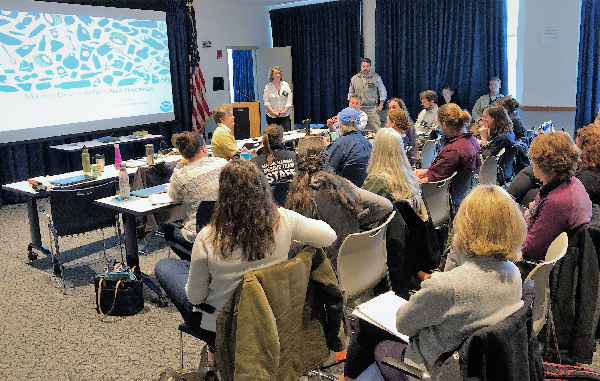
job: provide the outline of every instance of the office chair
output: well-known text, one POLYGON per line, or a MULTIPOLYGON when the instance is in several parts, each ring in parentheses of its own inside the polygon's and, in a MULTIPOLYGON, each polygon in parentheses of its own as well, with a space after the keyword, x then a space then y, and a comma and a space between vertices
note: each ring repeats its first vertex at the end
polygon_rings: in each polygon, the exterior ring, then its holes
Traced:
MULTIPOLYGON (((51 216, 44 212, 48 218, 48 225, 54 242, 55 252, 51 254, 53 270, 53 277, 65 295, 64 267, 61 262, 58 238, 64 236, 78 234, 107 227, 116 223, 118 237, 120 237, 120 227, 118 223, 118 214, 110 209, 93 204, 95 200, 115 195, 119 180, 113 179, 112 180, 96 185, 83 188, 55 189, 51 191, 50 198, 51 216), (58 280, 62 278, 62 283, 58 280)), ((106 247, 103 234, 104 255, 106 256, 106 247)))
MULTIPOLYGON (((164 226, 164 237, 168 246, 182 259, 189 261, 191 260, 191 252, 193 247, 193 243, 186 240, 180 235, 175 235, 175 229, 181 229, 184 225, 172 223, 164 226)), ((215 201, 203 201, 199 203, 196 215, 196 231, 199 232, 205 225, 209 223, 214 211, 215 201)))
POLYGON ((344 305, 344 316, 347 333, 351 332, 348 301, 355 301, 366 292, 371 290, 380 282, 388 277, 386 238, 386 231, 389 224, 397 212, 393 211, 384 223, 368 231, 348 235, 340 247, 337 259, 337 271, 338 281, 343 293, 344 305))

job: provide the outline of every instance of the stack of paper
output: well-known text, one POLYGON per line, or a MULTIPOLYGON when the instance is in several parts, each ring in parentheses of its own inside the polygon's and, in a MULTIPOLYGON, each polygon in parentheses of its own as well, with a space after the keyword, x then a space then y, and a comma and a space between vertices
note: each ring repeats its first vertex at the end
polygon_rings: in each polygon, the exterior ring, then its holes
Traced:
POLYGON ((149 195, 148 197, 152 205, 169 203, 173 202, 173 201, 166 192, 162 192, 164 193, 154 193, 149 195))
POLYGON ((409 342, 409 337, 406 335, 399 332, 396 327, 396 313, 399 307, 407 302, 406 300, 396 295, 392 290, 388 292, 378 296, 356 307, 352 313, 354 315, 378 327, 387 331, 392 334, 397 336, 407 343, 409 342))

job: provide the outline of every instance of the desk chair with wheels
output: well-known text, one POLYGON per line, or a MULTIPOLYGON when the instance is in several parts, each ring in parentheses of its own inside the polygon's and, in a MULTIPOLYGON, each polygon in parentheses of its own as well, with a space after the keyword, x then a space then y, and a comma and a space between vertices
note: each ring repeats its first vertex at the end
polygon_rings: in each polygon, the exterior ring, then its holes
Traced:
MULTIPOLYGON (((164 237, 168 245, 181 259, 191 261, 191 254, 193 243, 186 240, 180 234, 176 234, 176 229, 181 229, 182 225, 169 224, 164 226, 164 237)), ((207 224, 209 223, 214 211, 215 201, 203 201, 199 203, 196 215, 196 230, 198 231, 207 224)))
POLYGON ((550 305, 550 299, 549 276, 555 263, 565 255, 568 247, 568 237, 566 232, 563 232, 554 240, 548 249, 546 255, 544 262, 537 264, 535 268, 530 272, 525 280, 525 283, 533 278, 534 284, 535 300, 533 306, 533 325, 534 333, 536 337, 546 323, 546 317, 552 327, 552 317, 550 305))
POLYGON ((425 183, 421 184, 423 198, 432 221, 433 225, 437 228, 449 222, 451 217, 450 184, 452 180, 456 175, 456 172, 453 175, 446 179, 435 182, 425 183))
POLYGON ((371 230, 348 235, 340 247, 337 259, 337 272, 339 284, 342 290, 344 299, 344 315, 348 332, 350 332, 349 316, 348 315, 349 309, 348 302, 357 299, 366 292, 371 290, 380 282, 388 277, 386 238, 386 231, 389 224, 397 212, 393 211, 384 223, 371 230))
MULTIPOLYGON (((117 224, 117 234, 120 238, 120 227, 118 223, 118 214, 111 210, 94 204, 94 200, 115 195, 119 180, 114 179, 93 186, 64 189, 53 189, 50 194, 50 204, 51 212, 48 216, 48 226, 54 240, 55 252, 51 254, 54 276, 63 293, 65 293, 64 285, 64 267, 61 261, 61 255, 59 247, 59 237, 83 233, 117 224), (62 285, 58 279, 62 279, 62 285)), ((106 254, 106 247, 103 234, 104 253, 106 254)))

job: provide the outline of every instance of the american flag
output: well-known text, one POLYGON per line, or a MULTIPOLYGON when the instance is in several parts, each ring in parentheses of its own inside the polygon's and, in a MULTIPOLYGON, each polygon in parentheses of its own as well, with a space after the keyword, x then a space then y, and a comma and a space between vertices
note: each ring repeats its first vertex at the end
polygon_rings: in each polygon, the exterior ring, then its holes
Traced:
POLYGON ((192 117, 192 129, 202 135, 204 135, 204 128, 210 117, 210 111, 205 98, 205 81, 200 66, 200 59, 197 40, 197 31, 195 23, 195 16, 194 3, 187 3, 189 17, 191 24, 190 52, 189 56, 190 68, 190 87, 191 95, 192 117))

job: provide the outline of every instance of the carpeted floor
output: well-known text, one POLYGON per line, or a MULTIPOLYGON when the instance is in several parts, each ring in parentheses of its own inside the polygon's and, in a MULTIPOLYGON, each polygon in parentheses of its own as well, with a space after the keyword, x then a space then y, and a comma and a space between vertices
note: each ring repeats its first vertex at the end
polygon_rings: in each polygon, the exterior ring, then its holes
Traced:
MULTIPOLYGON (((145 287, 145 308, 135 316, 121 318, 109 317, 102 319, 95 309, 95 295, 92 276, 103 271, 105 262, 101 231, 96 231, 77 236, 60 238, 59 244, 63 255, 67 285, 67 295, 62 294, 50 274, 51 264, 49 258, 41 256, 38 260, 30 263, 27 259, 27 245, 30 241, 26 205, 4 205, 0 209, 0 243, 3 269, 0 284, 0 380, 157 380, 160 373, 167 366, 177 369, 179 365, 179 333, 176 327, 183 321, 173 305, 161 309, 151 301, 156 297, 145 287)), ((140 264, 143 271, 153 277, 154 263, 170 254, 161 237, 154 236, 139 244, 146 254, 140 254, 140 264)), ((184 334, 184 369, 198 368, 199 350, 204 343, 184 334)), ((107 258, 121 259, 120 250, 115 245, 114 229, 104 229, 109 247, 107 258)), ((49 246, 50 240, 45 218, 41 213, 43 243, 49 246)), ((339 376, 343 367, 340 363, 325 372, 334 377, 339 376)), ((600 371, 600 357, 597 349, 592 367, 600 371)), ((39 206, 49 208, 47 200, 41 200, 39 206)))
MULTIPOLYGON (((50 274, 51 264, 50 259, 40 255, 38 260, 30 263, 27 259, 27 248, 30 238, 26 204, 3 205, 0 209, 0 247, 2 251, 2 279, 0 283, 0 380, 156 380, 165 367, 179 368, 180 344, 178 326, 183 320, 172 304, 163 309, 152 302, 156 296, 145 286, 145 309, 131 317, 102 317, 95 311, 95 294, 92 277, 103 271, 105 263, 101 230, 76 236, 59 238, 59 243, 63 258, 68 295, 63 295, 50 274)), ((152 277, 155 263, 170 254, 161 237, 154 236, 140 242, 140 248, 147 253, 140 255, 140 267, 152 277)), ((198 352, 204 343, 184 334, 184 369, 198 369, 199 356, 198 352)), ((108 247, 107 257, 121 260, 120 250, 115 246, 116 238, 114 229, 103 229, 108 247)), ((45 216, 40 213, 42 239, 45 245, 51 245, 45 216)), ((38 206, 49 208, 48 200, 41 200, 38 206)), ((341 374, 341 367, 337 367, 329 372, 341 374)))

